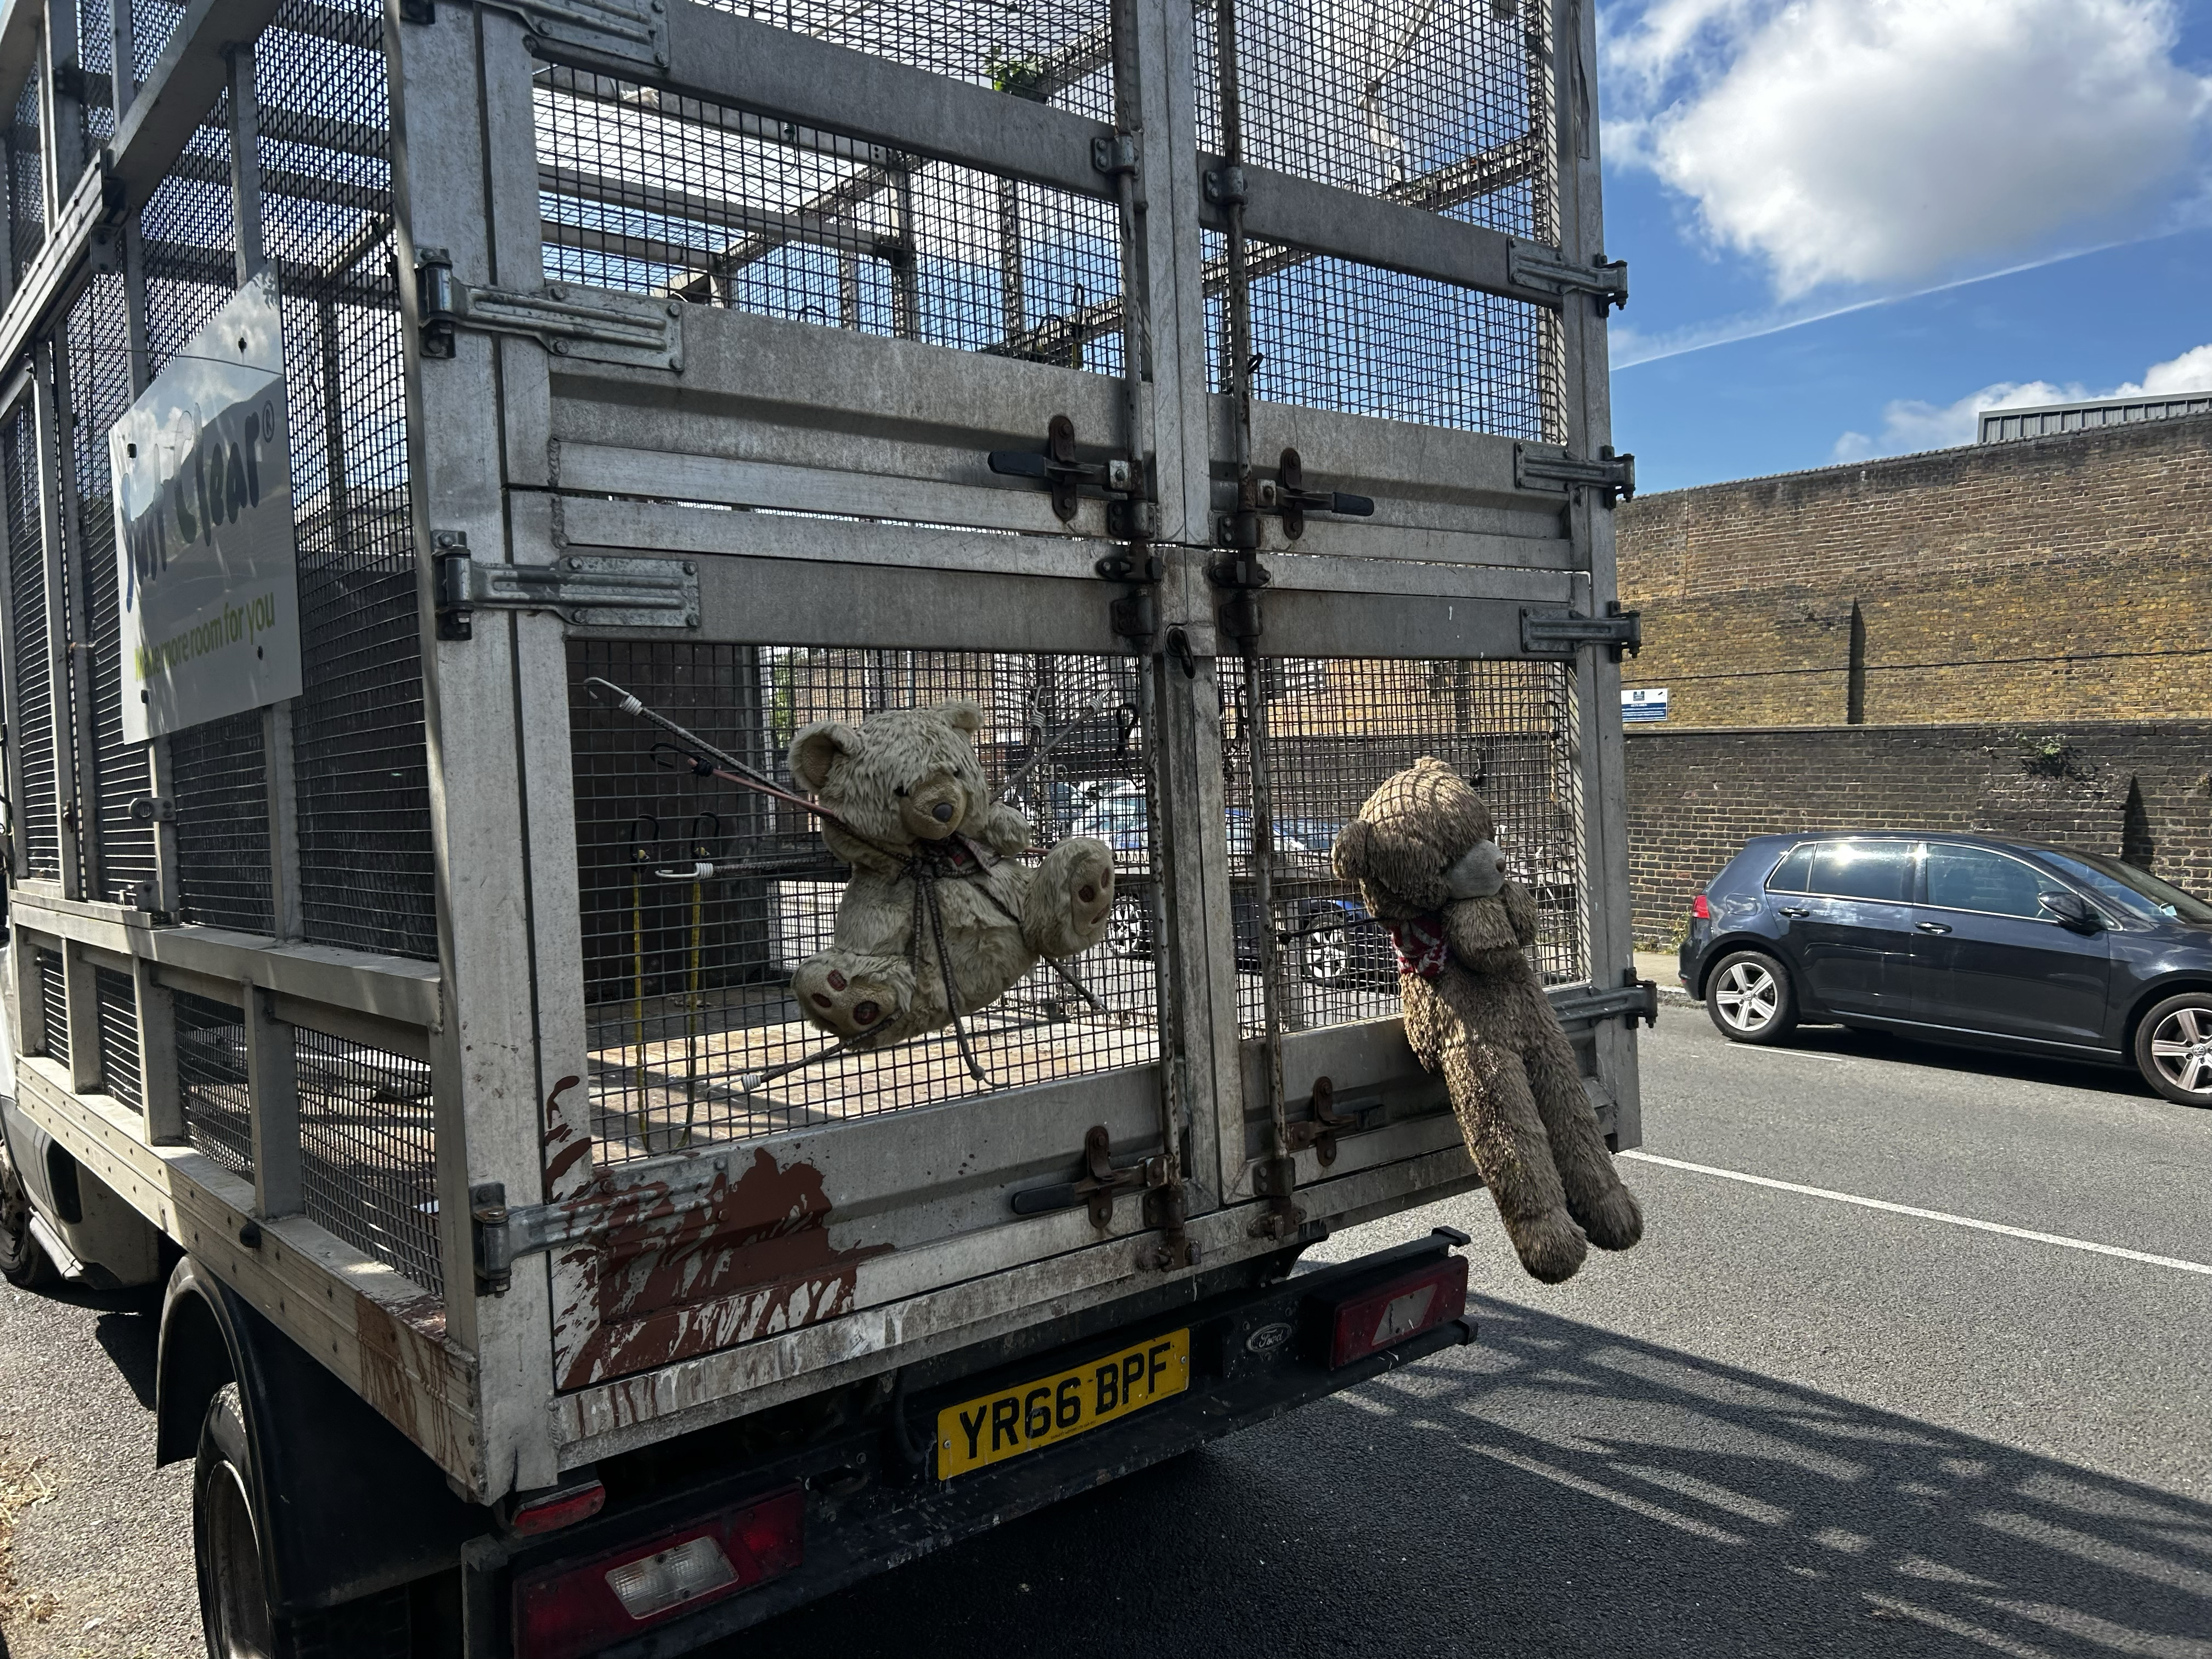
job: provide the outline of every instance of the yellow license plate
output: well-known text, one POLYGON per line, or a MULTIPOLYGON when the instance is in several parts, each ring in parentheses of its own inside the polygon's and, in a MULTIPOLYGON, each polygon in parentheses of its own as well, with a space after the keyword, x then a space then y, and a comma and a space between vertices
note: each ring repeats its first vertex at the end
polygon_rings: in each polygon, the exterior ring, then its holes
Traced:
POLYGON ((1186 1390, 1189 1383, 1189 1331, 1176 1330, 1066 1370, 945 1408, 938 1415, 938 1476, 945 1480, 1070 1438, 1186 1390))

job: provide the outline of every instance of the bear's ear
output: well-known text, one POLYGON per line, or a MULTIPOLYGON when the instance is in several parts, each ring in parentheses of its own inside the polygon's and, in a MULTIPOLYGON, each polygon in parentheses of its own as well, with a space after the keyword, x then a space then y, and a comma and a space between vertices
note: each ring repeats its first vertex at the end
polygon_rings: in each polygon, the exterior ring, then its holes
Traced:
POLYGON ((972 737, 983 729, 984 715, 981 708, 975 701, 965 699, 953 699, 939 704, 936 712, 950 725, 972 737))
POLYGON ((857 756, 865 745, 860 732, 842 722, 824 721, 809 724, 796 732, 788 752, 788 767, 793 780, 810 793, 818 793, 827 782, 832 764, 838 755, 857 756))
POLYGON ((1373 828, 1367 820, 1355 818, 1344 825, 1336 836, 1332 850, 1332 866, 1339 878, 1352 882, 1362 880, 1366 870, 1373 828))

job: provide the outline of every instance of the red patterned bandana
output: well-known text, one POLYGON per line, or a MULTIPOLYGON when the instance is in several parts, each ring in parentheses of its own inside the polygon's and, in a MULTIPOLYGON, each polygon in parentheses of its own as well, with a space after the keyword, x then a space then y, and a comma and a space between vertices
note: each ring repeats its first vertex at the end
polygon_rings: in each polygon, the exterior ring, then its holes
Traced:
POLYGON ((1431 915, 1401 922, 1385 923, 1398 953, 1401 975, 1414 975, 1433 980, 1439 975, 1449 955, 1443 921, 1441 915, 1431 915))

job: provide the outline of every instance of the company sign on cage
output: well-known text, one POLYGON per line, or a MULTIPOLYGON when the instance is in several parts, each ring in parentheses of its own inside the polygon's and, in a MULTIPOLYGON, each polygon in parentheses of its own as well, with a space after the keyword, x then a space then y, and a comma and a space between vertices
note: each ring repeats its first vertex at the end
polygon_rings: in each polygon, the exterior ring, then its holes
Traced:
POLYGON ((117 517, 123 718, 125 741, 137 742, 298 696, 301 688, 296 561, 280 306, 274 276, 265 274, 249 283, 191 340, 109 432, 117 517))

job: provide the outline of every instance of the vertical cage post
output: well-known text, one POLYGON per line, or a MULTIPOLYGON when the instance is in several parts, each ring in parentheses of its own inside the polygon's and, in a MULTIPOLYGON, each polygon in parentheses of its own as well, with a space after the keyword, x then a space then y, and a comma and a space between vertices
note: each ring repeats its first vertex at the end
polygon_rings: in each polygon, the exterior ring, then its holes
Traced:
POLYGON ((57 221, 61 206, 69 199, 86 157, 82 95, 82 63, 77 22, 77 0, 46 0, 44 72, 40 77, 45 134, 46 216, 49 226, 57 221))
MULTIPOLYGON (((538 682, 549 651, 561 675, 560 624, 552 617, 485 619, 467 640, 439 639, 430 558, 421 559, 419 584, 445 1020, 432 1045, 440 1244, 450 1335, 513 1382, 487 1399, 480 1445, 487 1492, 552 1483, 558 1474, 544 1400, 552 1391, 552 1319, 546 1271, 517 1272, 505 1296, 472 1294, 472 1188, 494 1182, 525 1201, 545 1190, 546 1132, 571 1101, 581 1118, 582 1024, 576 940, 538 933, 559 911, 558 826, 532 820, 524 773, 544 760, 539 722, 526 726, 517 702, 544 699, 538 682), (535 884, 550 877, 554 897, 535 884)), ((449 358, 424 358, 414 270, 419 246, 444 248, 458 280, 533 290, 543 283, 531 62, 519 21, 488 9, 442 5, 429 22, 409 22, 390 9, 384 33, 392 104, 392 187, 407 334, 410 501, 418 546, 467 545, 473 558, 497 562, 521 546, 538 562, 551 556, 550 509, 509 536, 502 439, 524 480, 544 473, 550 410, 543 348, 522 340, 503 358, 483 333, 457 331, 449 358), (538 434, 535 456, 517 447, 538 434), (541 405, 513 411, 510 398, 541 405)), ((536 782, 541 791, 565 786, 565 774, 536 782)))
POLYGON ((59 471, 70 447, 57 404, 57 376, 65 374, 65 358, 50 335, 35 348, 34 402, 40 526, 44 544, 47 677, 60 881, 67 897, 89 897, 82 858, 83 821, 78 768, 85 750, 74 727, 77 714, 87 701, 76 686, 76 665, 80 655, 70 645, 83 631, 72 619, 62 504, 68 498, 59 471))
POLYGON ((148 1140, 154 1146, 188 1144, 179 1081, 173 993, 160 982, 153 962, 145 957, 133 957, 132 971, 142 1102, 148 1140))
MULTIPOLYGON (((1585 777, 1600 807, 1586 815, 1588 962, 1594 985, 1616 985, 1633 967, 1626 826, 1615 805, 1625 798, 1625 760, 1619 710, 1620 667, 1604 651, 1584 649, 1576 668, 1585 777)), ((1559 156, 1559 232, 1563 257, 1584 266, 1603 257, 1598 118, 1593 79, 1596 49, 1595 8, 1576 0, 1551 0, 1550 16, 1556 74, 1554 149, 1559 156)), ((1559 313, 1566 443, 1571 453, 1595 456, 1611 439, 1606 309, 1570 293, 1559 313)), ((1598 615, 1618 592, 1614 517, 1596 490, 1585 490, 1569 514, 1575 545, 1587 550, 1590 611, 1598 615)), ((1617 1099, 1616 1134, 1624 1146, 1640 1142, 1640 1107, 1632 1023, 1602 1021, 1595 1029, 1599 1073, 1617 1099)))
POLYGON ((256 1215, 264 1219, 300 1213, 304 1206, 298 1083, 293 1027, 275 1018, 270 993, 247 981, 240 984, 239 1003, 245 1015, 250 1127, 256 1215))
MULTIPOLYGON (((5 820, 0 830, 5 836, 5 860, 0 861, 0 882, 27 874, 23 808, 22 755, 24 731, 20 707, 17 644, 19 625, 15 605, 15 545, 11 531, 17 502, 0 500, 0 790, 5 795, 5 820)), ((21 394, 15 388, 27 384, 27 377, 20 374, 11 379, 8 391, 0 393, 0 443, 5 443, 9 428, 17 422, 21 394)), ((0 465, 0 496, 11 493, 14 482, 0 465)), ((5 270, 7 261, 0 257, 0 273, 5 270)), ((0 204, 0 223, 4 223, 4 206, 0 204)))
POLYGON ((75 941, 64 941, 62 945, 63 977, 66 1011, 68 1066, 72 1091, 81 1094, 99 1091, 103 1084, 99 1000, 94 967, 75 941))

